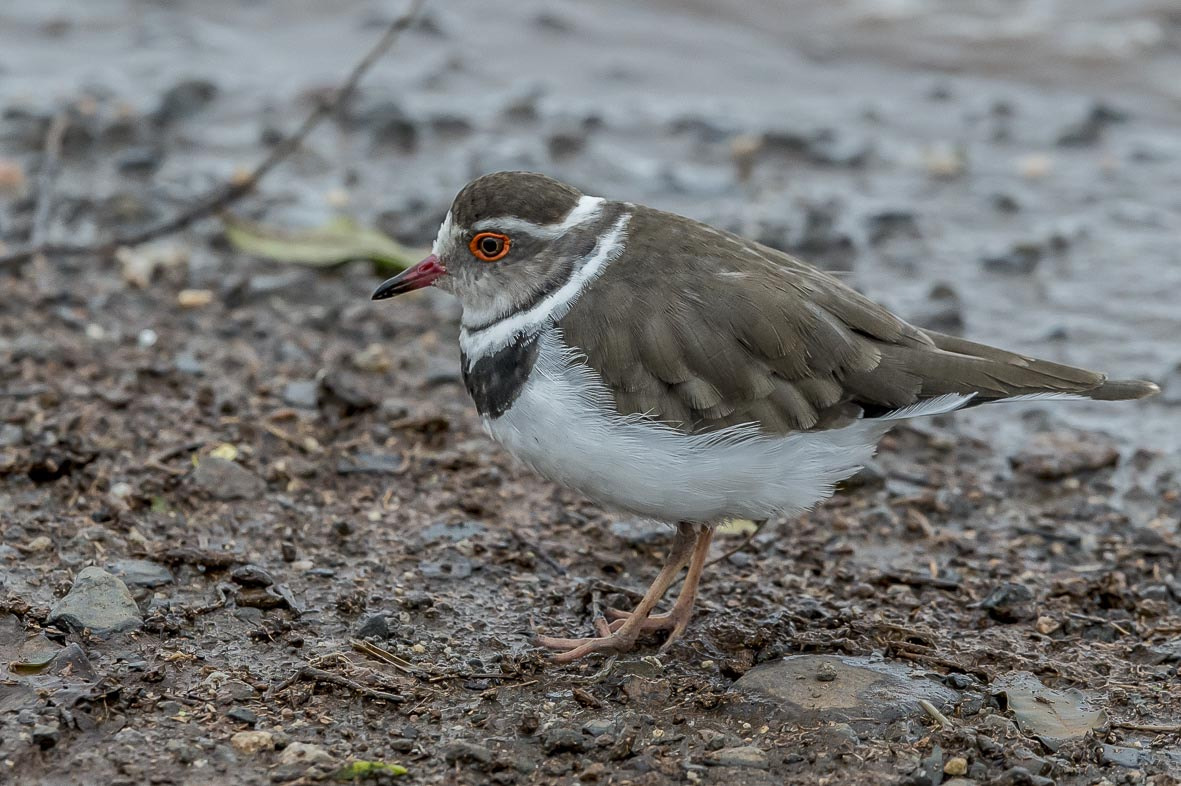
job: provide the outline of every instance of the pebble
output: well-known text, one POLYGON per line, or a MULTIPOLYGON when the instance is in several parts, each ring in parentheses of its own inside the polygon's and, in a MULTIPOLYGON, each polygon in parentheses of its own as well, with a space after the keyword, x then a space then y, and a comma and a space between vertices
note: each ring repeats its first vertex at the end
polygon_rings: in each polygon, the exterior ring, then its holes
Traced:
POLYGON ((493 757, 492 751, 486 747, 475 743, 464 741, 457 741, 447 745, 443 750, 443 757, 446 762, 452 764, 463 762, 470 763, 481 763, 485 764, 491 762, 493 757))
POLYGON ((948 758, 943 767, 943 772, 948 775, 956 776, 965 775, 968 769, 968 764, 966 758, 959 756, 948 758))
POLYGON ((244 723, 252 726, 258 723, 258 717, 256 713, 247 708, 242 707, 238 707, 230 710, 226 713, 226 717, 232 720, 244 723))
POLYGON ((224 500, 247 499, 257 497, 265 490, 266 484, 262 479, 237 463, 220 458, 209 456, 201 460, 194 471, 192 477, 194 484, 215 499, 224 500))
POLYGON ((282 765, 291 765, 300 764, 308 766, 333 763, 334 759, 323 746, 296 741, 286 746, 278 756, 278 763, 282 765))
POLYGON ((60 739, 61 735, 60 727, 56 723, 52 724, 35 724, 32 730, 32 741, 39 747, 44 750, 54 747, 60 739))
POLYGON ((542 748, 545 753, 551 755, 556 753, 567 752, 581 753, 586 751, 588 744, 586 737, 580 732, 573 729, 559 727, 549 729, 542 737, 542 748))
POLYGON ((124 559, 111 562, 108 567, 112 574, 119 577, 126 585, 152 588, 172 583, 174 578, 171 572, 166 566, 148 560, 134 559, 124 559))
POLYGON ((0 425, 0 447, 11 447, 21 444, 24 440, 24 431, 19 425, 8 423, 0 425))
POLYGON ((159 104, 151 116, 156 125, 164 125, 193 116, 210 104, 216 97, 219 91, 216 83, 203 79, 187 79, 176 84, 163 93, 159 104))
POLYGON ((1059 480, 1086 472, 1094 471, 1115 465, 1119 459, 1119 451, 1100 437, 1093 435, 1072 434, 1063 432, 1057 432, 1050 434, 1037 434, 1030 441, 1026 448, 1010 459, 1010 463, 1017 471, 1044 481, 1059 480))
POLYGON ((89 628, 96 636, 139 628, 143 624, 138 608, 125 583, 105 570, 91 566, 79 572, 68 594, 54 605, 46 622, 77 631, 89 628))
POLYGON ((756 746, 738 746, 736 747, 723 748, 707 754, 705 761, 709 764, 717 766, 743 767, 757 769, 767 769, 770 765, 768 756, 763 750, 756 746))
POLYGON ((388 615, 382 613, 378 613, 367 617, 358 628, 357 633, 358 637, 363 639, 366 638, 387 639, 391 634, 388 615))
POLYGON ((981 264, 986 271, 1010 275, 1030 275, 1036 270, 1044 255, 1044 249, 1040 243, 1032 241, 1019 241, 1006 248, 996 251, 987 253, 981 257, 981 264))
POLYGON ((286 383, 282 391, 281 398, 286 405, 304 409, 316 409, 318 400, 318 383, 314 380, 297 380, 286 383))
POLYGON ((275 744, 274 735, 267 731, 248 730, 238 732, 231 736, 230 743, 235 750, 247 754, 252 754, 266 750, 272 750, 275 744))
POLYGON ((1000 622, 1011 623, 1026 621, 1036 617, 1036 612, 1033 592, 1023 584, 1012 582, 1003 582, 992 590, 980 603, 980 608, 987 610, 990 617, 1000 622))
POLYGON ((737 691, 780 701, 779 714, 787 721, 798 723, 869 721, 885 723, 922 712, 919 701, 925 699, 937 706, 949 704, 959 697, 955 691, 903 665, 874 658, 827 655, 797 655, 757 666, 738 679, 734 686, 737 691))

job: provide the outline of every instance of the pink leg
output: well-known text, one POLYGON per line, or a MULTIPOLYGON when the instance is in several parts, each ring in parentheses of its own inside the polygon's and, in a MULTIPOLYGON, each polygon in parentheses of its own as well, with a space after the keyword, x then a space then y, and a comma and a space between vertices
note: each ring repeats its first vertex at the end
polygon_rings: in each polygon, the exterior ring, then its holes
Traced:
POLYGON ((677 532, 664 566, 629 618, 625 620, 620 620, 618 626, 609 626, 605 619, 596 620, 597 637, 583 638, 563 638, 538 636, 536 641, 541 646, 562 651, 552 657, 554 663, 568 663, 592 653, 622 653, 632 649, 643 630, 643 623, 674 581, 677 575, 696 553, 694 547, 695 542, 700 543, 700 538, 694 526, 682 523, 678 525, 677 532))
MULTIPOLYGON (((668 635, 660 651, 666 651, 673 642, 680 637, 686 628, 691 617, 701 576, 706 563, 713 534, 712 528, 703 528, 697 538, 684 584, 672 609, 667 613, 649 616, 640 623, 641 632, 660 631, 668 631, 668 635)), ((609 626, 610 630, 620 628, 635 614, 608 607, 606 614, 612 621, 609 626)))

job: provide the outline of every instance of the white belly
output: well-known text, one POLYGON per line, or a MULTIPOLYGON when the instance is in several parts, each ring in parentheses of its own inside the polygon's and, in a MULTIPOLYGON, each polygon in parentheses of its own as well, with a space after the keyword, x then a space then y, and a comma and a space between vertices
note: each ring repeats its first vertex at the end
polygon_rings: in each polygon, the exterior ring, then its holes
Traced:
POLYGON ((665 521, 713 522, 730 517, 761 519, 780 513, 798 513, 831 495, 834 484, 856 472, 873 455, 878 439, 898 418, 947 412, 965 404, 967 397, 942 397, 889 418, 861 421, 842 429, 769 438, 752 426, 737 426, 709 434, 689 435, 638 416, 620 416, 611 406, 611 396, 596 374, 562 343, 560 330, 550 327, 539 336, 540 349, 534 371, 511 408, 499 418, 484 418, 487 431, 509 451, 544 476, 580 492, 599 503, 665 521))

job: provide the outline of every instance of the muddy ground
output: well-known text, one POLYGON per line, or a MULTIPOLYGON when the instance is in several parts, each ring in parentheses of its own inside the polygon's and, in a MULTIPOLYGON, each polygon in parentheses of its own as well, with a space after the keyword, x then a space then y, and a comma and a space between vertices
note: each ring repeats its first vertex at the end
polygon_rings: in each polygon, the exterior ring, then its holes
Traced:
MULTIPOLYGON (((694 626, 674 647, 555 669, 530 644, 530 631, 588 632, 595 608, 646 587, 669 540, 663 528, 605 512, 519 468, 484 436, 458 378, 457 307, 436 291, 381 305, 367 302, 378 276, 361 262, 327 273, 249 258, 229 248, 216 221, 115 258, 46 259, 0 271, 0 781, 16 783, 301 783, 403 765, 412 783, 1164 784, 1181 782, 1181 351, 1176 342, 1181 281, 1181 19, 1168 2, 895 2, 763 3, 463 3, 433 5, 352 102, 236 212, 283 226, 315 226, 342 212, 413 245, 428 245, 454 191, 474 174, 505 167, 545 170, 595 193, 671 208, 801 253, 918 322, 1063 361, 1161 381, 1163 396, 1132 404, 1045 403, 994 407, 896 430, 874 465, 811 515, 775 522, 707 574, 694 626), (867 668, 896 672, 888 690, 862 690, 867 668)), ((0 243, 17 246, 31 232, 45 135, 55 114, 69 119, 48 227, 53 239, 84 242, 161 217, 255 160, 332 86, 401 7, 393 2, 52 2, 17 0, 0 7, 0 243)), ((719 537, 718 557, 742 539, 719 537)))

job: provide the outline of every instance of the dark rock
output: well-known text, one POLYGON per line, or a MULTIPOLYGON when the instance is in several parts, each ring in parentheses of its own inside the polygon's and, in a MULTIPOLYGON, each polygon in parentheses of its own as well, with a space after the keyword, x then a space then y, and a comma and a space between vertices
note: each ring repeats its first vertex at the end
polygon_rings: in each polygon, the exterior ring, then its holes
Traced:
POLYGON ((957 292, 949 285, 940 283, 933 286, 928 295, 928 308, 913 317, 911 321, 921 327, 953 335, 962 335, 965 325, 962 302, 957 292))
POLYGON ((419 139, 419 133, 416 122, 397 104, 392 102, 384 102, 373 107, 364 113, 359 120, 361 124, 370 128, 371 137, 375 144, 391 147, 402 153, 410 153, 416 149, 419 139))
POLYGON ((1097 102, 1090 107, 1084 117, 1065 126, 1059 134, 1057 144, 1062 147, 1083 146, 1095 144, 1101 140, 1103 132, 1108 126, 1124 122, 1128 119, 1128 115, 1123 111, 1113 108, 1106 104, 1097 102))
POLYGON ((115 164, 118 170, 123 174, 139 176, 149 175, 161 166, 163 156, 162 151, 154 147, 133 147, 120 151, 115 158, 115 164))
POLYGON ((237 707, 230 710, 226 713, 226 717, 232 720, 253 726, 257 724, 258 720, 257 714, 248 708, 241 707, 237 707))
POLYGON ((915 239, 921 237, 915 213, 909 210, 895 209, 887 209, 868 215, 865 220, 867 237, 870 243, 876 245, 898 238, 915 239))
POLYGON ((371 410, 377 407, 379 400, 369 394, 358 378, 346 372, 331 372, 321 377, 319 385, 319 405, 323 408, 330 408, 338 410, 341 416, 348 416, 371 410))
POLYGON ((623 519, 611 523, 610 527, 611 533, 630 545, 645 545, 659 543, 667 541, 669 536, 668 529, 657 524, 647 519, 623 519))
POLYGON ((32 735, 32 741, 39 747, 44 750, 54 747, 60 739, 61 735, 60 727, 56 724, 37 724, 33 726, 32 735))
POLYGON ((581 753, 586 751, 588 746, 588 738, 579 731, 567 728, 558 727, 552 728, 545 732, 542 738, 542 747, 545 753, 549 755, 565 752, 581 753))
POLYGON ((387 639, 391 634, 388 615, 379 612, 368 617, 362 622, 357 631, 358 638, 366 638, 387 639))
POLYGON ((166 566, 148 560, 132 559, 121 559, 107 565, 111 572, 129 586, 135 586, 152 588, 165 585, 173 582, 174 578, 171 572, 166 566))
POLYGON ((1006 249, 984 255, 981 260, 984 269, 991 272, 1012 275, 1027 275, 1033 273, 1038 266, 1045 252, 1042 244, 1031 241, 1020 241, 1006 249))
POLYGON ((1054 782, 1051 778, 1035 775, 1025 768, 1017 766, 1006 770, 998 776, 984 782, 981 786, 1054 786, 1054 782))
POLYGON ((215 499, 222 500, 251 499, 261 494, 266 488, 265 482, 259 477, 235 462, 212 456, 208 456, 200 460, 192 475, 193 484, 215 499))
POLYGON ((943 766, 944 755, 941 747, 936 744, 928 756, 920 761, 917 769, 910 773, 902 782, 905 786, 938 786, 943 780, 943 766))
POLYGON ((423 561, 420 565, 420 570, 423 576, 430 578, 442 578, 454 580, 463 579, 469 577, 474 569, 471 560, 457 552, 448 552, 443 554, 440 559, 432 561, 423 561))
POLYGON ((992 618, 1000 622, 1011 623, 1026 621, 1034 618, 1037 614, 1032 591, 1023 584, 1012 582, 1004 582, 993 589, 987 597, 980 602, 979 606, 987 611, 992 618))
POLYGON ((206 107, 215 99, 218 93, 217 85, 207 80, 191 79, 180 82, 165 92, 159 105, 151 117, 157 125, 164 125, 193 116, 206 107))
POLYGON ((96 567, 88 567, 79 572, 68 594, 55 604, 46 621, 77 632, 87 628, 97 635, 101 635, 138 628, 143 624, 138 607, 124 583, 103 569, 96 567))

